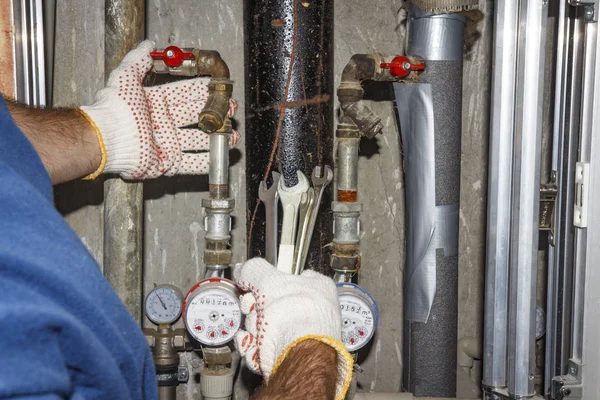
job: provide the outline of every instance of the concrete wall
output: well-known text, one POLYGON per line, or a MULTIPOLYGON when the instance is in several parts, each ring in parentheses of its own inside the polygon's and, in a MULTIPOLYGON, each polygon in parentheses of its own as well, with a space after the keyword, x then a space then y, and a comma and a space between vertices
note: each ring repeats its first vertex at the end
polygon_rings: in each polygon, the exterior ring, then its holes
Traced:
MULTIPOLYGON (((361 142, 359 179, 364 210, 362 217, 362 244, 363 265, 358 282, 373 294, 380 307, 380 326, 371 346, 360 354, 359 362, 365 372, 358 376, 359 391, 395 392, 399 390, 402 376, 402 345, 404 246, 404 199, 401 151, 396 119, 392 103, 388 101, 376 101, 372 109, 384 119, 384 133, 376 138, 361 142)), ((243 9, 241 1, 232 2, 182 0, 152 0, 147 2, 147 36, 161 46, 172 44, 218 50, 229 64, 235 85, 234 96, 239 101, 240 111, 235 119, 236 127, 242 134, 242 143, 230 155, 235 164, 231 167, 232 191, 238 205, 235 215, 233 238, 234 260, 241 261, 245 254, 244 176, 243 63, 243 9)), ((145 240, 144 259, 145 293, 155 284, 168 283, 178 285, 184 292, 203 276, 202 253, 204 246, 200 200, 207 195, 207 177, 174 177, 145 183, 145 240)), ((484 235, 485 165, 487 146, 486 61, 478 56, 465 62, 465 70, 472 74, 465 81, 465 110, 468 115, 481 115, 474 119, 464 118, 462 197, 468 202, 461 208, 460 245, 460 265, 470 277, 459 282, 463 313, 458 335, 480 335, 480 310, 484 235)), ((94 92, 103 86, 104 19, 104 0, 81 2, 58 0, 56 39, 54 105, 66 106, 92 103, 94 92)), ((389 54, 400 53, 401 31, 397 26, 396 15, 403 0, 372 0, 366 8, 363 0, 346 0, 335 2, 335 83, 339 83, 340 73, 352 54, 376 51, 389 54)), ((72 182, 56 189, 57 205, 97 259, 102 260, 102 182, 72 182)), ((370 97, 389 101, 392 95, 386 87, 376 86, 369 90, 370 97)), ((190 384, 179 388, 180 398, 198 398, 198 385, 190 384)), ((199 359, 192 353, 181 357, 196 373, 200 365, 199 359)), ((235 390, 239 398, 247 397, 245 375, 235 390)), ((489 51, 487 40, 475 46, 475 51, 489 51)))

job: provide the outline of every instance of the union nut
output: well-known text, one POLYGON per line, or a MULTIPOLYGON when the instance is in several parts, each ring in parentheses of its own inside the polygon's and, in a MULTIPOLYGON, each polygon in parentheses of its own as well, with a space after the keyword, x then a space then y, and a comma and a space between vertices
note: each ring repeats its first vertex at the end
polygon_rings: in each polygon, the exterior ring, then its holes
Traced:
POLYGON ((335 271, 346 273, 351 272, 353 273, 358 271, 360 267, 361 261, 360 255, 352 255, 348 256, 333 254, 331 260, 331 268, 335 271))

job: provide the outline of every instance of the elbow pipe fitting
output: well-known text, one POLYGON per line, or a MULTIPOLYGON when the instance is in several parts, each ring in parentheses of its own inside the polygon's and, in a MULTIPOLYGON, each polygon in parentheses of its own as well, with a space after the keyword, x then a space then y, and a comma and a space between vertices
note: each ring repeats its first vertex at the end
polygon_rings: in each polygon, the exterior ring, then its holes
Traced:
POLYGON ((371 55, 369 54, 354 54, 342 72, 341 81, 344 82, 357 82, 359 83, 364 80, 373 79, 378 71, 379 68, 375 56, 381 56, 378 54, 371 55))
POLYGON ((196 65, 197 75, 202 76, 209 76, 215 79, 220 79, 229 81, 230 77, 229 68, 218 52, 213 50, 199 50, 196 59, 196 65))

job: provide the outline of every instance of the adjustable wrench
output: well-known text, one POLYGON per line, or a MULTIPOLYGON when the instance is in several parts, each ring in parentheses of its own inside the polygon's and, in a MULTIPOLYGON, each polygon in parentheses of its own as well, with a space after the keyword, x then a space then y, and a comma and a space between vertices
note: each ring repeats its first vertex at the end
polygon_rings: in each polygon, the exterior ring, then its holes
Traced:
POLYGON ((288 188, 285 186, 284 179, 280 179, 278 185, 278 192, 283 208, 283 219, 280 243, 277 267, 278 270, 291 274, 293 270, 295 239, 299 207, 303 196, 308 190, 310 186, 308 180, 301 171, 297 170, 298 182, 295 186, 288 188))
POLYGON ((260 181, 258 196, 265 206, 266 214, 265 252, 265 257, 267 261, 273 265, 277 265, 277 250, 278 242, 277 238, 278 234, 278 203, 279 199, 278 190, 278 183, 281 175, 277 172, 273 171, 272 176, 273 182, 269 190, 265 181, 260 181))
POLYGON ((311 177, 315 194, 315 198, 310 210, 306 215, 307 221, 300 220, 302 229, 298 236, 296 252, 294 273, 299 274, 303 271, 305 265, 308 252, 317 217, 320 204, 325 187, 333 180, 333 172, 330 166, 326 165, 325 164, 323 172, 321 166, 316 166, 313 170, 311 177))

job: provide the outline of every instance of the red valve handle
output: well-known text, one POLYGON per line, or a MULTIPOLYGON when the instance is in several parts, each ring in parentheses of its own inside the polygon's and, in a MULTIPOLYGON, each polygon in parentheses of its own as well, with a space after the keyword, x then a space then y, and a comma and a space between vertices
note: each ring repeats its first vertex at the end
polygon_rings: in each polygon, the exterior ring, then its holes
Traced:
POLYGON ((176 46, 170 46, 161 51, 152 51, 150 54, 153 59, 162 60, 164 61, 166 65, 173 68, 181 66, 184 60, 193 60, 195 57, 192 52, 186 52, 182 50, 176 46))
POLYGON ((385 69, 389 69, 392 76, 403 78, 409 75, 413 71, 423 71, 425 68, 425 64, 421 61, 415 62, 405 56, 397 56, 389 63, 381 63, 380 67, 385 69))

